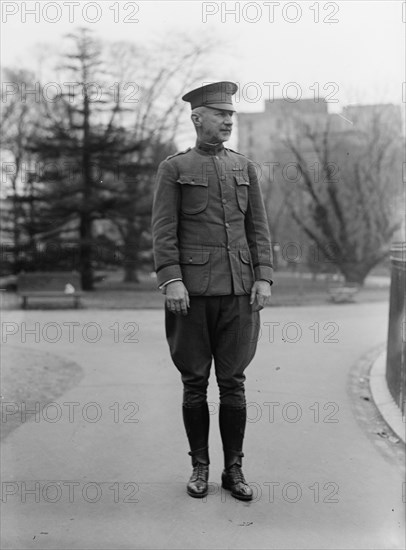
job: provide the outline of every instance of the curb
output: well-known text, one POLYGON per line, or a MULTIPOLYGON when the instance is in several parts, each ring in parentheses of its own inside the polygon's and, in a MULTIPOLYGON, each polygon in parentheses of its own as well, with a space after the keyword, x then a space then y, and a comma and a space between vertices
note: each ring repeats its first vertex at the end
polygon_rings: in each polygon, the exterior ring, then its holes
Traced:
POLYGON ((393 399, 388 389, 385 376, 386 368, 386 351, 384 351, 376 358, 371 367, 369 380, 371 393, 376 406, 386 422, 395 434, 405 443, 406 436, 405 435, 406 428, 405 421, 400 410, 393 399))

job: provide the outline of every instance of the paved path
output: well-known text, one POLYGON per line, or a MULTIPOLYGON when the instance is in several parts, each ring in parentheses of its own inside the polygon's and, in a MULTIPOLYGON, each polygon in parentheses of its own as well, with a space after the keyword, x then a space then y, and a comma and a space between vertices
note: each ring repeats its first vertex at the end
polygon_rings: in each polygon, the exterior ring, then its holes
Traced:
POLYGON ((379 415, 367 398, 368 390, 359 358, 386 339, 388 304, 375 303, 307 308, 270 308, 261 313, 262 331, 256 358, 247 371, 248 422, 245 446, 245 472, 254 489, 256 499, 250 503, 237 502, 218 486, 222 465, 217 420, 217 392, 213 377, 210 385, 211 419, 211 494, 203 500, 189 498, 184 488, 191 469, 181 418, 181 387, 178 374, 170 361, 163 330, 163 317, 161 311, 47 311, 5 312, 3 320, 9 332, 19 332, 7 338, 8 344, 54 353, 78 363, 85 371, 81 382, 31 421, 25 423, 6 438, 2 450, 2 549, 126 549, 141 548, 392 549, 405 548, 403 456, 401 447, 375 434, 379 415), (26 334, 22 343, 23 328, 40 330, 38 336, 26 334), (270 323, 277 323, 272 336, 270 323))

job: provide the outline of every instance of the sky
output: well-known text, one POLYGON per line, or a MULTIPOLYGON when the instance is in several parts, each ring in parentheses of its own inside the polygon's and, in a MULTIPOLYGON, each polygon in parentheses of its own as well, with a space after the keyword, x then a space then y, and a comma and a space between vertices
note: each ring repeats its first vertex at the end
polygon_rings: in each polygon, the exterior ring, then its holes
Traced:
MULTIPOLYGON (((43 2, 2 0, 1 5, 1 61, 3 66, 35 68, 38 62, 38 44, 42 44, 42 52, 50 52, 61 47, 64 35, 81 26, 92 28, 103 40, 125 40, 146 45, 154 43, 177 43, 178 36, 185 33, 197 41, 221 40, 221 46, 216 47, 205 70, 208 82, 218 80, 232 80, 240 84, 236 102, 237 109, 246 112, 263 110, 265 99, 282 98, 287 99, 328 97, 330 112, 339 112, 347 104, 395 103, 406 107, 405 44, 406 3, 401 1, 377 0, 319 2, 315 1, 233 2, 167 1, 75 1, 43 2)), ((183 46, 179 43, 179 55, 183 46)))

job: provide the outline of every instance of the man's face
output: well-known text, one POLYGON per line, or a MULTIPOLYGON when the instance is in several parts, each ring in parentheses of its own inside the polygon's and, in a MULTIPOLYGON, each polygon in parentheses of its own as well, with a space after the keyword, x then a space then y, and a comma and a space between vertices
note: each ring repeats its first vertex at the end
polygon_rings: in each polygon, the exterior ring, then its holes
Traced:
POLYGON ((200 115, 201 119, 201 133, 200 137, 203 141, 211 143, 225 142, 230 139, 233 123, 232 116, 233 118, 233 111, 223 110, 206 107, 200 115))

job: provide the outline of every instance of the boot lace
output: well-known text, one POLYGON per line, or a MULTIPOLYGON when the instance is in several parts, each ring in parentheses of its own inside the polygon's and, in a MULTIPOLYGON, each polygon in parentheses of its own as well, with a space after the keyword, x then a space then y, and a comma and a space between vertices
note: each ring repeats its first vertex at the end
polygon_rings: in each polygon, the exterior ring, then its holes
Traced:
POLYGON ((235 484, 240 483, 247 484, 245 479, 241 468, 237 465, 232 465, 228 471, 230 476, 232 477, 233 481, 235 484))
POLYGON ((204 480, 206 479, 207 471, 207 465, 199 462, 197 462, 193 469, 193 475, 200 479, 204 480))

